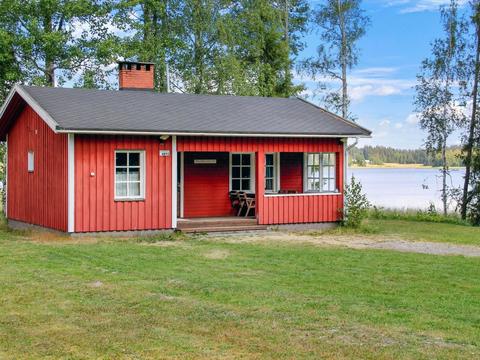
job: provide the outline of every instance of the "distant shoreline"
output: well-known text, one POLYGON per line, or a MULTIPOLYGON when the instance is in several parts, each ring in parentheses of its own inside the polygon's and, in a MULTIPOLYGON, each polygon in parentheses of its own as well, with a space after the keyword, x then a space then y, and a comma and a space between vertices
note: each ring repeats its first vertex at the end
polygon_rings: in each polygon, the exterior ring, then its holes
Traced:
MULTIPOLYGON (((440 169, 440 167, 428 166, 426 166, 422 164, 410 164, 390 163, 386 163, 379 165, 369 164, 364 166, 360 166, 353 164, 349 166, 349 168, 356 169, 440 169)), ((465 167, 450 167, 451 170, 455 170, 462 169, 465 167)))

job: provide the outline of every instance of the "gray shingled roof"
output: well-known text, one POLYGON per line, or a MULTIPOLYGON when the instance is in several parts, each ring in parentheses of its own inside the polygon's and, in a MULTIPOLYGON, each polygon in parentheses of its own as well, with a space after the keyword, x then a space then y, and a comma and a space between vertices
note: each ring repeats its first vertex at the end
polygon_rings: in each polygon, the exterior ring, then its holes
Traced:
POLYGON ((343 119, 299 98, 275 98, 180 94, 163 94, 146 91, 115 91, 21 86, 25 91, 49 114, 58 125, 58 130, 85 131, 124 131, 133 132, 200 133, 273 134, 370 136, 370 131, 356 124, 343 119))

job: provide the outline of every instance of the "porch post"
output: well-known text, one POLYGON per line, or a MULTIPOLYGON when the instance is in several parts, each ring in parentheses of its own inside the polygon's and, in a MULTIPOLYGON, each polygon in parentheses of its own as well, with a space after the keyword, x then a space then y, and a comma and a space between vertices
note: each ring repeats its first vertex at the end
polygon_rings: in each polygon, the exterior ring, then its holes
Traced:
POLYGON ((177 229, 177 186, 178 188, 177 179, 177 138, 174 134, 172 137, 171 167, 172 165, 171 172, 172 182, 171 186, 172 186, 171 190, 172 200, 171 209, 172 215, 171 219, 173 220, 171 225, 173 229, 177 229))
POLYGON ((255 158, 256 160, 255 168, 256 172, 256 177, 255 181, 256 187, 255 191, 256 195, 256 216, 258 224, 263 224, 263 213, 264 193, 264 189, 265 165, 264 167, 265 159, 265 152, 262 150, 257 151, 255 158))

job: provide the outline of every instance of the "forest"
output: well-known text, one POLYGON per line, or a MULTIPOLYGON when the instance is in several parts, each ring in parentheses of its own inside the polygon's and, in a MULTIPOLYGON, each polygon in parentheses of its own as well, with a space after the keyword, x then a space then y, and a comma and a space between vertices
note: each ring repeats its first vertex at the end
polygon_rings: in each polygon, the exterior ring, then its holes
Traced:
MULTIPOLYGON (((424 149, 398 149, 382 146, 365 146, 361 148, 353 147, 349 152, 349 165, 366 166, 367 162, 376 165, 381 165, 386 163, 405 164, 421 164, 427 166, 431 166, 438 167, 442 166, 442 161, 440 157, 430 154, 424 149)), ((447 148, 446 154, 448 161, 450 167, 460 167, 465 166, 461 157, 461 148, 458 146, 451 146, 447 148)))

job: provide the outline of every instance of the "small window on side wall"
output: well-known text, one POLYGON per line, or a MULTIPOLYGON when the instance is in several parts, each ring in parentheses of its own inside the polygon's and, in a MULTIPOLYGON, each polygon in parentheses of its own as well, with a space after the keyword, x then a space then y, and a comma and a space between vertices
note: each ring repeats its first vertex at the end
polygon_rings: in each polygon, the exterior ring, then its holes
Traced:
POLYGON ((34 172, 34 152, 32 151, 28 151, 27 160, 27 168, 28 172, 34 172))

